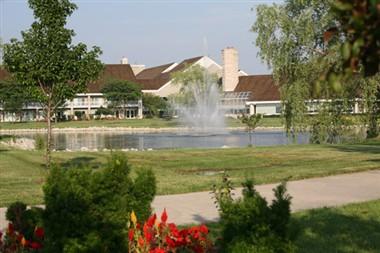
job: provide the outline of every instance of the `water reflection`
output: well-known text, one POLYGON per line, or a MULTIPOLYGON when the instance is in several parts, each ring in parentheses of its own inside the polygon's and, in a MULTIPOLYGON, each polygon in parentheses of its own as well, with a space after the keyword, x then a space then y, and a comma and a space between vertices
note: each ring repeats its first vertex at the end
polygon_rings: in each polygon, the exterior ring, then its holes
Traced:
MULTIPOLYGON (((211 134, 152 133, 136 134, 117 132, 99 132, 57 133, 53 134, 53 141, 55 149, 60 150, 76 150, 87 149, 91 150, 114 149, 136 149, 140 150, 151 149, 197 148, 216 148, 225 146, 232 147, 243 147, 249 145, 249 138, 247 133, 242 131, 233 131, 229 133, 211 134)), ((286 136, 285 132, 277 131, 259 131, 254 133, 254 145, 261 146, 286 145, 292 143, 286 136)), ((302 134, 298 136, 297 143, 302 144, 308 143, 309 138, 308 134, 302 134)), ((33 135, 29 135, 23 134, 22 136, 33 138, 33 135)))

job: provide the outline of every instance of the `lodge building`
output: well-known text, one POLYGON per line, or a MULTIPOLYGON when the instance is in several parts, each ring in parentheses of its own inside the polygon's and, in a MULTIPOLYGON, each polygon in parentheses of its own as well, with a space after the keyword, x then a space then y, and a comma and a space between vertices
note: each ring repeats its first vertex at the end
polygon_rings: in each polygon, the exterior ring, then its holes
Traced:
MULTIPOLYGON (((106 64, 103 71, 97 81, 88 84, 86 93, 77 94, 74 99, 65 103, 56 117, 65 118, 76 119, 79 115, 83 115, 87 118, 94 116, 96 111, 101 107, 106 108, 108 103, 101 92, 102 88, 111 80, 125 80, 134 82, 140 85, 143 93, 150 93, 165 98, 171 95, 179 92, 180 86, 174 83, 172 74, 181 71, 185 71, 192 66, 197 65, 201 66, 209 73, 217 76, 221 83, 223 92, 221 98, 221 104, 227 116, 235 116, 244 113, 254 114, 258 113, 266 115, 277 115, 281 113, 282 106, 281 105, 279 88, 275 83, 271 75, 250 75, 239 69, 239 58, 238 51, 232 47, 228 47, 222 50, 222 55, 223 63, 220 65, 208 56, 202 56, 186 59, 178 63, 174 62, 148 68, 143 65, 137 65, 129 64, 128 59, 124 57, 119 64, 106 64)), ((41 106, 37 103, 28 103, 24 108, 22 118, 24 120, 44 120, 44 115, 41 106)), ((137 101, 130 101, 127 106, 126 115, 121 114, 117 117, 130 119, 143 117, 143 105, 141 100, 137 101)), ((0 103, 0 121, 15 121, 19 120, 18 115, 4 111, 0 103)), ((11 75, 4 69, 0 68, 0 81, 11 78, 11 75)))

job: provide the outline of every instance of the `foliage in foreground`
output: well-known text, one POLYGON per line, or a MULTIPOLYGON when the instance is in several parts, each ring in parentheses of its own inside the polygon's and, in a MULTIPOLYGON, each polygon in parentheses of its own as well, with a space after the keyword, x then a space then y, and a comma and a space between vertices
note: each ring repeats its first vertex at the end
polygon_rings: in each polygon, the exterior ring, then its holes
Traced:
POLYGON ((150 170, 141 170, 134 181, 130 177, 130 168, 126 156, 120 153, 114 153, 104 170, 96 171, 85 168, 64 169, 55 167, 51 171, 44 188, 46 209, 44 215, 44 225, 46 232, 46 241, 45 246, 46 252, 52 252, 56 253, 63 252, 127 252, 128 245, 126 231, 126 225, 129 220, 128 213, 135 211, 140 220, 146 220, 152 211, 150 206, 156 191, 155 177, 150 170))
POLYGON ((27 238, 21 231, 15 229, 14 223, 9 223, 7 228, 4 234, 0 233, 0 253, 37 253, 42 252, 44 236, 44 232, 43 228, 39 227, 35 227, 33 234, 27 238))
POLYGON ((195 226, 179 230, 174 223, 167 223, 168 216, 167 215, 166 210, 163 211, 160 221, 157 218, 156 214, 152 215, 143 225, 138 222, 134 212, 131 213, 131 217, 130 228, 128 233, 129 243, 129 252, 148 253, 164 253, 187 252, 202 253, 209 252, 212 248, 212 243, 208 238, 209 231, 206 225, 195 226))
POLYGON ((274 252, 278 253, 283 252, 294 252, 295 248, 289 231, 291 198, 286 190, 286 184, 282 183, 273 190, 275 198, 269 206, 267 202, 255 189, 252 180, 247 180, 243 185, 243 197, 236 200, 233 200, 231 183, 227 176, 224 176, 222 186, 214 188, 215 199, 220 212, 222 235, 221 247, 223 252, 274 252))

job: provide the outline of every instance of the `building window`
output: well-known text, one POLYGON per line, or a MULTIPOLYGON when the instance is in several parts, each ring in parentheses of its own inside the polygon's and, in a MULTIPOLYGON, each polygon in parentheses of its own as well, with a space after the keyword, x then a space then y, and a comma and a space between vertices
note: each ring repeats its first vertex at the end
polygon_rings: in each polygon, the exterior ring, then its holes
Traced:
POLYGON ((282 111, 282 106, 280 105, 276 105, 276 110, 275 108, 276 114, 280 114, 282 111))

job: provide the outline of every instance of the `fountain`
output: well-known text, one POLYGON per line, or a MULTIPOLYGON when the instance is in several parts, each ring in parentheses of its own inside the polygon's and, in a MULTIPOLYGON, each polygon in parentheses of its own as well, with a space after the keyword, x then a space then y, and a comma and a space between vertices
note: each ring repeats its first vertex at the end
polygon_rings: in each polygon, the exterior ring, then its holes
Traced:
POLYGON ((181 88, 179 96, 174 100, 173 107, 178 113, 179 118, 183 124, 194 129, 195 131, 204 133, 205 132, 209 132, 216 133, 225 132, 225 121, 224 112, 221 107, 220 98, 221 91, 217 82, 217 77, 209 74, 206 69, 199 66, 194 66, 185 72, 180 74, 175 78, 176 82, 181 84, 181 88))

